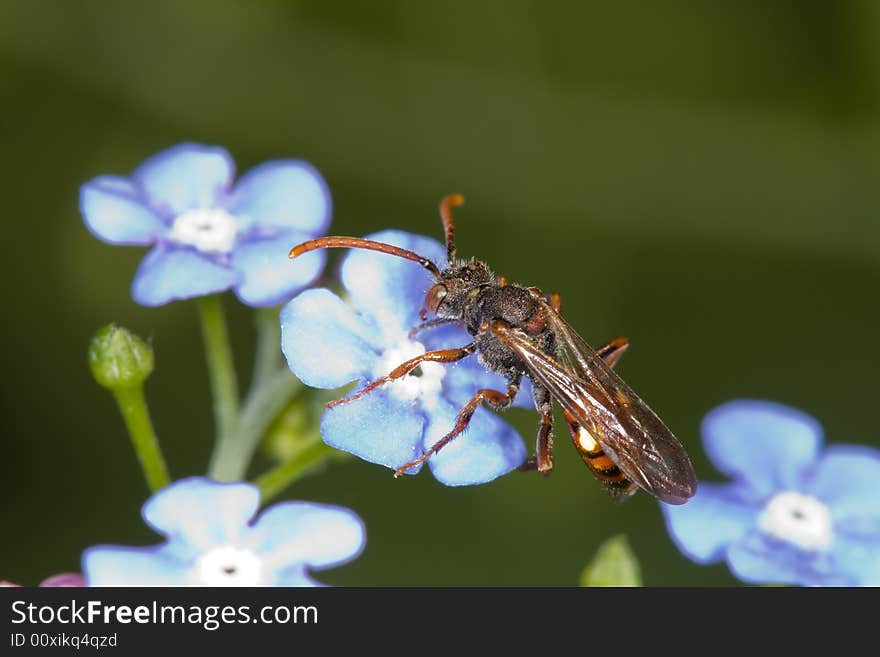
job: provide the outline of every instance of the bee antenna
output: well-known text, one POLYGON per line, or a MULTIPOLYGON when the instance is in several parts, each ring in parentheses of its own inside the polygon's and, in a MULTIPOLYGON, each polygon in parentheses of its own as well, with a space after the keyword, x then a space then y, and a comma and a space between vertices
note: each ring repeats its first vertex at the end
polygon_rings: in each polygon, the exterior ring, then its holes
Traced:
POLYGON ((452 194, 444 197, 439 204, 439 209, 444 228, 447 253, 448 264, 452 264, 456 256, 455 233, 455 228, 452 213, 452 208, 464 204, 464 197, 460 194, 452 194))
POLYGON ((289 251, 289 257, 293 259, 307 252, 324 248, 353 248, 371 250, 396 256, 409 260, 417 262, 426 269, 435 277, 439 276, 440 272, 436 264, 429 259, 408 250, 384 243, 360 238, 340 236, 330 236, 304 242, 294 247, 289 251))

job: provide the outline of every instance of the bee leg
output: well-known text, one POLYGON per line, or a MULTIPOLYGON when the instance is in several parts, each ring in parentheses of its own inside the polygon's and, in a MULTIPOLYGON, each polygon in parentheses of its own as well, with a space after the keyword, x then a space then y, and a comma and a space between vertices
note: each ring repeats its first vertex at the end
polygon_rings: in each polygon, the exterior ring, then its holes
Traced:
POLYGON ((441 326, 452 324, 461 324, 459 320, 444 318, 435 318, 417 325, 411 328, 408 334, 408 338, 412 339, 420 332, 441 326))
POLYGON ((535 457, 528 459, 519 469, 523 471, 536 470, 544 475, 549 475, 553 467, 552 455, 553 437, 552 431, 553 427, 552 400, 548 390, 539 384, 533 383, 535 406, 541 417, 537 436, 535 457))
POLYGON ((545 297, 543 292, 540 288, 532 286, 534 287, 528 287, 527 289, 534 297, 543 299, 556 313, 561 313, 561 306, 562 302, 560 293, 554 292, 545 297))
MULTIPOLYGON (((542 402, 538 410, 541 415, 541 419, 536 444, 536 469, 545 476, 550 474, 553 468, 552 452, 553 440, 553 422, 552 403, 549 393, 544 388, 542 392, 546 396, 546 400, 542 402)), ((535 393, 537 398, 538 392, 535 393)))
POLYGON ((398 366, 387 375, 371 382, 354 395, 341 399, 332 401, 327 404, 328 408, 355 401, 383 385, 401 378, 408 374, 423 362, 430 362, 451 363, 462 359, 474 353, 477 349, 476 343, 472 342, 462 348, 430 351, 415 357, 398 366))
MULTIPOLYGON (((536 410, 540 413, 541 417, 538 433, 535 457, 529 458, 519 469, 523 471, 537 470, 545 475, 549 475, 553 468, 552 455, 553 438, 552 433, 553 421, 551 401, 548 391, 542 386, 534 384, 534 390, 536 410)), ((612 369, 628 347, 628 340, 624 337, 619 337, 597 349, 597 353, 612 369)), ((555 293, 550 296, 549 301, 554 310, 559 310, 559 295, 555 293), (557 304, 553 305, 556 298, 557 304)), ((571 429, 577 436, 577 427, 571 429)))
POLYGON ((629 345, 627 338, 623 337, 618 337, 597 349, 596 352, 605 362, 610 367, 614 367, 628 347, 629 345))
POLYGON ((400 476, 410 469, 423 463, 468 428, 473 415, 482 401, 492 408, 498 410, 508 407, 513 401, 519 389, 521 376, 515 376, 509 380, 507 392, 503 393, 499 391, 490 389, 480 389, 459 412, 452 430, 431 446, 422 456, 399 467, 394 474, 395 478, 400 476))

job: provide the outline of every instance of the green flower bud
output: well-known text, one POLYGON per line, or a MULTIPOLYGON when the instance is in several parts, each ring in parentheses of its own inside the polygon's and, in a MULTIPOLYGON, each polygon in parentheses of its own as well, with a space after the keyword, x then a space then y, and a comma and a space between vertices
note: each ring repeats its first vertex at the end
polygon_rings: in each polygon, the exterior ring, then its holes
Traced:
POLYGON ((587 566, 581 574, 580 585, 586 587, 634 587, 641 586, 641 577, 639 564, 624 535, 618 535, 607 540, 601 545, 594 558, 587 566))
POLYGON ((89 348, 88 359, 94 378, 101 386, 111 389, 128 388, 141 385, 152 372, 154 367, 154 358, 152 349, 148 344, 125 328, 111 324, 98 331, 92 340, 89 348))
POLYGON ((312 420, 312 415, 300 398, 291 401, 267 430, 263 445, 265 450, 272 459, 278 462, 286 462, 308 447, 320 441, 320 437, 317 422, 312 420))

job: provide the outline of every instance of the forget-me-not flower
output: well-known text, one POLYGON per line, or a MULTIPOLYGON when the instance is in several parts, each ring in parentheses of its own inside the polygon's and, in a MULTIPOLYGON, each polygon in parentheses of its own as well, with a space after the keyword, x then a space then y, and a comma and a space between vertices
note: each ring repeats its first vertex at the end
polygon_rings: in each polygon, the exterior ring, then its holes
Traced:
POLYGON ((167 538, 165 543, 148 547, 100 546, 88 548, 82 556, 83 571, 89 586, 318 586, 308 571, 326 569, 352 560, 362 551, 366 532, 360 518, 350 510, 334 506, 304 502, 279 502, 256 515, 260 500, 259 488, 248 483, 218 483, 204 478, 194 477, 177 481, 157 493, 145 503, 141 513, 146 523, 167 538))
MULTIPOLYGON (((408 338, 409 330, 420 323, 419 313, 432 280, 429 273, 411 261, 372 251, 352 250, 341 264, 341 279, 351 305, 326 289, 305 290, 282 309, 282 349, 292 370, 305 384, 319 388, 336 388, 356 380, 362 383, 382 377, 407 360, 432 349, 462 347, 474 339, 463 329, 451 325, 427 330, 408 338)), ((457 412, 479 388, 507 389, 505 380, 482 367, 474 355, 452 364, 422 363, 417 371, 377 389, 355 401, 330 408, 322 416, 321 431, 325 443, 366 460, 395 469, 422 456, 438 440, 453 429, 457 412)), ((487 482, 523 464, 527 452, 518 433, 493 412, 481 406, 473 416, 469 428, 427 461, 436 479, 447 485, 467 485, 487 482)), ((446 250, 434 239, 391 230, 371 235, 370 239, 409 249, 436 262, 445 262, 446 250)), ((516 402, 531 407, 531 387, 524 385, 516 402)), ((421 467, 413 467, 406 474, 415 474, 421 467)))
POLYGON ((765 401, 736 400, 722 405, 706 415, 702 427, 705 450, 717 469, 734 480, 725 484, 701 482, 695 497, 682 507, 662 506, 670 534, 684 554, 700 564, 726 560, 734 575, 746 582, 804 585, 880 585, 880 451, 866 446, 836 445, 822 449, 823 433, 818 421, 796 409, 765 401))
POLYGON ((241 301, 254 307, 281 304, 318 277, 325 261, 324 253, 312 253, 292 263, 287 256, 290 246, 322 234, 330 223, 331 201, 325 180, 310 164, 297 160, 272 160, 249 170, 232 186, 236 165, 224 148, 188 143, 183 143, 156 154, 139 166, 130 177, 102 174, 81 186, 80 209, 88 229, 102 241, 120 245, 154 245, 141 263, 133 281, 132 296, 137 303, 154 307, 178 299, 197 297, 233 288, 241 301))

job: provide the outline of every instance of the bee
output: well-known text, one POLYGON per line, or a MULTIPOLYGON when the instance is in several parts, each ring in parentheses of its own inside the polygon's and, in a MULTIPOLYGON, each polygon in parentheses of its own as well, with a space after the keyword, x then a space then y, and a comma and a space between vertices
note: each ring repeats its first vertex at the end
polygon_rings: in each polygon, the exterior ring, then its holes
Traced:
POLYGON ((291 258, 322 248, 352 248, 376 251, 414 261, 430 272, 434 279, 419 313, 422 323, 412 329, 410 336, 442 325, 455 324, 467 330, 474 340, 461 348, 428 351, 405 362, 351 396, 331 402, 329 406, 348 403, 406 375, 425 362, 451 363, 476 354, 483 365, 507 380, 507 390, 479 389, 458 413, 453 428, 420 457, 399 467, 395 477, 424 462, 463 432, 481 403, 498 410, 512 405, 524 376, 532 381, 534 404, 540 418, 534 455, 521 467, 549 475, 553 467, 553 401, 561 407, 573 444, 587 467, 615 498, 625 499, 640 489, 669 504, 684 504, 696 491, 696 477, 684 448, 661 420, 612 369, 628 346, 626 338, 619 337, 594 351, 562 317, 560 294, 544 295, 539 288, 520 286, 492 273, 485 261, 457 259, 452 208, 464 202, 460 194, 446 196, 439 205, 445 236, 447 262, 442 270, 431 260, 406 249, 362 238, 330 236, 304 242, 290 250, 291 258))

